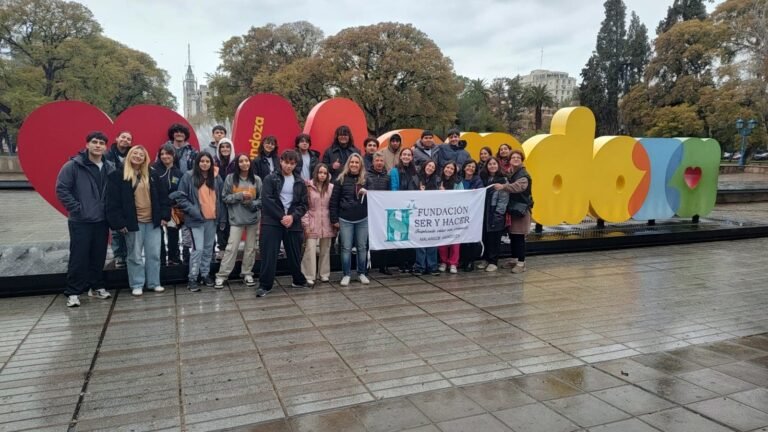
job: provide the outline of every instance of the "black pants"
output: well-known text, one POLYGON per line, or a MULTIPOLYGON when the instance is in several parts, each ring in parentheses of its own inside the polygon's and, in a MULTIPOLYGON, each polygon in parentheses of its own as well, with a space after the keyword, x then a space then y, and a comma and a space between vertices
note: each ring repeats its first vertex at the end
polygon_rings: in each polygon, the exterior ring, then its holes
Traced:
POLYGON ((501 238, 504 233, 503 229, 498 231, 485 231, 483 234, 483 244, 485 249, 484 251, 483 258, 490 264, 497 265, 501 246, 501 238))
POLYGON ((399 263, 399 267, 400 271, 406 271, 410 272, 412 269, 416 259, 415 256, 415 249, 411 248, 405 248, 403 249, 398 249, 394 251, 397 255, 397 262, 399 263))
POLYGON ((370 251, 371 257, 371 267, 381 269, 389 266, 391 261, 393 261, 399 251, 400 250, 381 250, 377 251, 370 251))
POLYGON ((271 290, 274 282, 277 264, 277 259, 280 249, 281 242, 284 244, 290 273, 291 273, 293 283, 302 285, 306 283, 306 279, 301 271, 302 246, 303 242, 303 232, 299 231, 291 231, 282 226, 266 225, 261 225, 260 248, 261 259, 260 264, 259 282, 260 288, 267 290, 271 290))
MULTIPOLYGON (((179 255, 179 229, 174 227, 165 227, 165 232, 168 238, 167 245, 167 257, 168 261, 180 262, 179 255)), ((166 243, 165 236, 161 236, 161 264, 165 265, 167 263, 166 258, 166 243)))
POLYGON ((481 252, 481 248, 482 248, 480 243, 465 243, 460 245, 460 264, 462 267, 479 259, 481 252))
POLYGON ((70 241, 70 251, 67 275, 67 285, 64 292, 65 295, 80 295, 90 289, 103 288, 103 269, 107 253, 109 229, 105 221, 93 223, 89 223, 68 221, 70 241))
POLYGON ((525 262, 526 254, 526 248, 525 235, 519 234, 510 234, 510 238, 511 242, 510 244, 511 248, 511 254, 512 258, 517 258, 519 262, 525 262))
POLYGON ((227 223, 224 230, 220 230, 217 225, 217 232, 216 230, 218 248, 221 252, 225 251, 229 239, 230 233, 230 225, 227 223))

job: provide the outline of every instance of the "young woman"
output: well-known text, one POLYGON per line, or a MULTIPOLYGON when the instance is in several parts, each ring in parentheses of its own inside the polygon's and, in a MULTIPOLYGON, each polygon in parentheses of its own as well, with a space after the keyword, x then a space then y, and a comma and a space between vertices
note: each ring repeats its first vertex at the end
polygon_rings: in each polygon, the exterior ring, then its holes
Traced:
MULTIPOLYGON (((466 162, 462 168, 462 174, 461 181, 464 189, 480 189, 484 187, 483 182, 478 173, 478 166, 476 161, 471 159, 466 162)), ((480 243, 464 243, 460 245, 460 264, 464 271, 470 272, 474 270, 474 261, 480 257, 481 246, 480 243)))
POLYGON ((273 136, 269 135, 263 139, 258 151, 258 155, 252 162, 253 173, 263 181, 266 176, 272 173, 280 170, 280 162, 278 156, 278 146, 277 139, 273 136))
MULTIPOLYGON (((217 169, 217 173, 223 183, 228 175, 235 172, 235 159, 232 154, 233 150, 233 143, 227 138, 221 138, 216 145, 216 151, 217 155, 214 158, 214 162, 217 169)), ((216 234, 217 238, 218 252, 215 259, 221 261, 228 243, 230 232, 229 218, 223 215, 222 222, 218 224, 216 234)))
POLYGON ((531 192, 531 178, 524 165, 525 156, 520 150, 512 150, 510 156, 511 168, 509 174, 509 184, 504 187, 505 191, 509 193, 509 203, 507 216, 512 256, 512 260, 505 264, 505 268, 512 268, 512 273, 521 273, 525 271, 526 247, 526 235, 530 232, 531 220, 531 211, 533 203, 531 192), (526 211, 519 212, 520 208, 526 211))
POLYGON ((328 282, 330 275, 330 248, 332 239, 336 236, 336 230, 331 226, 329 205, 334 186, 330 181, 329 167, 321 163, 316 166, 311 180, 306 182, 308 193, 308 211, 302 218, 302 223, 305 233, 305 246, 301 266, 301 270, 307 280, 308 286, 314 286, 318 273, 321 282, 328 282), (317 257, 317 250, 319 244, 319 263, 317 257))
MULTIPOLYGON (((157 158, 153 166, 154 170, 159 173, 159 177, 169 194, 176 191, 183 173, 176 165, 176 154, 175 149, 172 144, 163 144, 158 152, 157 158)), ((162 265, 179 265, 181 262, 179 244, 179 225, 174 220, 173 214, 180 211, 174 208, 174 203, 169 200, 171 207, 171 218, 163 228, 166 234, 161 236, 160 261, 162 265), (167 237, 167 256, 166 253, 166 235, 167 237)))
MULTIPOLYGON (((397 164, 389 171, 390 183, 390 190, 397 191, 418 190, 417 170, 414 158, 414 153, 412 148, 406 148, 401 150, 397 164)), ((413 248, 401 249, 397 250, 399 257, 400 267, 399 269, 401 273, 411 273, 415 260, 415 252, 413 248)))
MULTIPOLYGON (((459 256, 460 248, 459 244, 438 246, 438 251, 440 262, 438 269, 441 273, 449 269, 449 273, 458 273, 459 256)), ((441 184, 440 187, 441 190, 463 190, 463 184, 457 174, 457 166, 455 162, 449 161, 443 168, 440 179, 441 184)))
POLYGON ((343 276, 341 282, 341 286, 348 286, 351 278, 351 252, 354 240, 356 248, 358 278, 361 283, 368 284, 367 271, 367 249, 368 235, 367 204, 365 200, 366 188, 366 175, 363 158, 358 153, 350 155, 343 169, 335 182, 329 205, 330 219, 334 227, 340 230, 340 240, 342 248, 341 256, 343 276))
POLYGON ((494 185, 492 188, 488 188, 486 192, 483 240, 484 251, 481 263, 477 265, 477 269, 484 269, 488 272, 492 272, 497 270, 498 260, 501 243, 501 237, 504 232, 506 219, 506 211, 509 198, 509 194, 502 188, 508 181, 501 170, 499 161, 492 157, 487 162, 485 168, 480 174, 485 186, 494 185))
POLYGON ((503 173, 508 173, 510 169, 510 157, 512 149, 508 144, 501 144, 498 149, 496 157, 500 164, 500 167, 503 173))
POLYGON ((355 146, 351 130, 348 126, 342 125, 337 128, 334 133, 334 138, 330 147, 323 152, 322 162, 328 166, 331 176, 331 181, 335 181, 339 173, 345 165, 350 155, 355 154, 361 154, 355 146))
POLYGON ((156 292, 163 292, 164 288, 160 284, 160 253, 162 228, 170 219, 170 207, 167 189, 158 172, 149 168, 149 154, 143 146, 137 144, 128 151, 122 170, 116 170, 110 175, 107 193, 107 216, 111 227, 125 235, 128 252, 127 267, 129 285, 134 296, 142 296, 144 286, 156 292))
MULTIPOLYGON (((425 248, 416 248, 416 262, 414 266, 414 275, 426 274, 439 275, 437 259, 437 247, 429 247, 425 248)), ((440 190, 440 176, 437 171, 437 163, 430 159, 422 164, 421 169, 418 174, 419 190, 440 190)))
POLYGON ((479 159, 477 163, 477 169, 476 174, 479 174, 484 168, 487 162, 493 155, 491 148, 486 146, 487 147, 482 147, 479 153, 479 159))
POLYGON ((295 138, 295 149, 299 156, 299 160, 295 170, 296 175, 300 176, 305 182, 312 180, 315 169, 319 162, 320 156, 319 152, 311 149, 311 139, 310 135, 302 133, 295 138))
POLYGON ((201 152, 195 157, 193 169, 185 173, 182 178, 177 191, 170 196, 184 212, 184 224, 190 231, 192 243, 189 262, 188 289, 193 292, 199 292, 198 280, 201 276, 205 286, 213 287, 215 283, 209 273, 218 220, 224 213, 217 191, 221 190, 222 184, 221 179, 215 174, 213 158, 207 153, 201 152))
POLYGON ((370 170, 373 163, 373 158, 374 154, 378 151, 379 146, 379 142, 375 137, 369 136, 364 142, 364 149, 365 153, 364 158, 365 167, 363 168, 367 171, 370 170))
POLYGON ((254 265, 259 230, 262 182, 252 171, 250 159, 244 154, 240 154, 234 159, 238 167, 237 172, 227 175, 222 188, 221 199, 227 207, 227 214, 230 230, 228 241, 221 263, 219 271, 216 275, 214 288, 221 289, 228 278, 235 265, 241 239, 244 231, 246 236, 240 273, 246 286, 255 286, 252 269, 254 265))

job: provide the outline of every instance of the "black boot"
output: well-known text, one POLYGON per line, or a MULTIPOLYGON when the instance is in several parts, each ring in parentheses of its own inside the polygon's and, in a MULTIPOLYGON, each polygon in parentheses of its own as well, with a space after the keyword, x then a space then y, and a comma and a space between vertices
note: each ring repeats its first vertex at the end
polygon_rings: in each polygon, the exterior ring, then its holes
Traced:
POLYGON ((393 273, 386 267, 380 267, 379 272, 385 275, 392 275, 393 273))

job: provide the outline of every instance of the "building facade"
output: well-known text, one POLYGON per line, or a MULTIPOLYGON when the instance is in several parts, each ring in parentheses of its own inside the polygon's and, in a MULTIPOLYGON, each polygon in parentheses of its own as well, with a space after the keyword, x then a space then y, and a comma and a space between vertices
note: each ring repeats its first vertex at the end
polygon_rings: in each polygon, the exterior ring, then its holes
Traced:
POLYGON ((577 86, 577 79, 569 76, 566 72, 562 72, 545 70, 534 70, 529 74, 521 77, 521 84, 526 85, 540 85, 544 84, 547 88, 549 92, 558 105, 568 104, 573 100, 577 86))
POLYGON ((191 66, 191 58, 188 58, 188 65, 183 84, 183 89, 184 93, 183 102, 184 117, 189 120, 195 117, 206 116, 207 112, 207 100, 209 96, 209 90, 207 85, 198 85, 191 66))

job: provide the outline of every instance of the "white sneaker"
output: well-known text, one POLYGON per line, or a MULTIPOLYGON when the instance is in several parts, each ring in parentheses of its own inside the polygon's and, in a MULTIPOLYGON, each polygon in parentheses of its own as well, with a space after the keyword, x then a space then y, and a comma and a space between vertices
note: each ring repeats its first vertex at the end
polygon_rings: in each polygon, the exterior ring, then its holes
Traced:
POLYGON ((224 285, 224 279, 222 278, 217 278, 215 279, 214 288, 219 289, 223 289, 224 285))
POLYGON ((143 295, 143 289, 141 288, 134 288, 133 290, 132 288, 132 293, 130 293, 134 296, 139 296, 143 295))
POLYGON ((98 288, 100 289, 92 290, 94 289, 89 289, 88 294, 89 297, 95 297, 101 299, 106 299, 111 297, 111 295, 107 290, 103 288, 98 288))
POLYGON ((486 272, 493 272, 497 271, 497 265, 493 264, 488 264, 486 268, 485 269, 486 272))
POLYGON ((440 265, 439 263, 438 270, 441 272, 445 272, 447 267, 445 263, 441 263, 440 265))
POLYGON ((157 287, 152 288, 154 292, 159 293, 161 293, 165 291, 164 287, 160 286, 155 286, 157 287))
POLYGON ((454 274, 458 273, 457 266, 453 265, 451 265, 449 271, 450 273, 454 274))
POLYGON ((361 283, 366 285, 370 283, 370 281, 367 277, 366 275, 361 274, 359 275, 358 276, 359 280, 361 283))
POLYGON ((343 286, 348 286, 350 282, 350 276, 343 276, 340 282, 340 285, 343 286))
POLYGON ((516 266, 518 261, 516 260, 518 259, 514 258, 502 264, 502 268, 507 269, 512 269, 516 266))
POLYGON ((76 307, 80 306, 79 296, 75 295, 70 295, 67 297, 67 301, 66 306, 69 307, 76 307))
POLYGON ((488 267, 488 263, 486 261, 482 260, 478 262, 475 267, 480 270, 485 269, 488 267))
POLYGON ((329 282, 329 278, 325 277, 321 277, 320 281, 324 283, 325 283, 329 282))
POLYGON ((309 280, 308 278, 307 282, 306 282, 308 286, 313 287, 315 285, 315 281, 313 280, 309 280))
POLYGON ((526 271, 526 269, 525 262, 518 262, 516 266, 512 269, 512 273, 521 273, 526 271))
POLYGON ((251 287, 256 285, 255 281, 252 275, 248 275, 244 276, 244 282, 246 286, 251 287))

